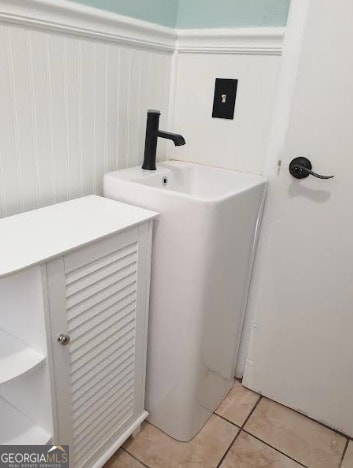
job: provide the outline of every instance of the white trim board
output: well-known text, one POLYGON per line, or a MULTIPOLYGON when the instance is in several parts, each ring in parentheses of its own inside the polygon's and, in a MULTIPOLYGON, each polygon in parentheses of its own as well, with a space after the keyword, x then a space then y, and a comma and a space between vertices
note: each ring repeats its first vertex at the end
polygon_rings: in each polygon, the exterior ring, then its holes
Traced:
POLYGON ((117 42, 133 46, 156 49, 167 52, 196 53, 239 54, 260 55, 281 55, 285 28, 253 28, 213 29, 175 29, 128 17, 63 0, 0 0, 0 21, 5 22, 87 37, 100 40, 117 42))
POLYGON ((285 29, 283 28, 251 28, 217 29, 202 29, 178 30, 177 50, 182 53, 205 53, 228 54, 270 55, 282 55, 282 47, 285 29))
POLYGON ((108 41, 112 41, 134 46, 140 46, 173 52, 175 49, 176 33, 174 29, 116 14, 64 0, 0 0, 0 21, 13 23, 32 27, 61 32, 108 41))

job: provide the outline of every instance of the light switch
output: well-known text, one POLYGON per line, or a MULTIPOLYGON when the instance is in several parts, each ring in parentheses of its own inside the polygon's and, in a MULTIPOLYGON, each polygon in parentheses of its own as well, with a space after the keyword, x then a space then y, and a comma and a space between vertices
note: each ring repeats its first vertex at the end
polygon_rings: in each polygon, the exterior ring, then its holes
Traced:
POLYGON ((217 78, 215 81, 215 86, 213 107, 212 116, 213 118, 234 119, 234 113, 237 90, 238 79, 225 79, 217 78))

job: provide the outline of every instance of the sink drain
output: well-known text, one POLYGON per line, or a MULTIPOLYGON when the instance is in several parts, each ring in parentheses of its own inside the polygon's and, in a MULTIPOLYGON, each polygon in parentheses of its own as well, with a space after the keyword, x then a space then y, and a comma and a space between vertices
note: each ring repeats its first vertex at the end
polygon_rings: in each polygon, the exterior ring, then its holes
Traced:
POLYGON ((166 186, 168 182, 168 179, 165 175, 162 179, 162 185, 165 186, 166 186))

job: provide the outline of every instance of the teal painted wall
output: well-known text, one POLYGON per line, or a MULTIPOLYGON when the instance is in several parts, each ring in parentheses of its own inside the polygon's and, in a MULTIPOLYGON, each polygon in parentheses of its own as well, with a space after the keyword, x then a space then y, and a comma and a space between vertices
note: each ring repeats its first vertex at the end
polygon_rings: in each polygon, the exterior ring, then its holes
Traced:
POLYGON ((120 14, 163 25, 174 27, 176 23, 178 6, 178 0, 70 0, 75 2, 120 14))
POLYGON ((177 27, 182 28, 218 28, 235 27, 258 26, 286 26, 290 0, 179 0, 179 4, 177 20, 177 27))
POLYGON ((282 26, 286 24, 290 0, 70 0, 75 2, 114 12, 120 14, 167 26, 183 28, 212 28, 258 26, 282 26))

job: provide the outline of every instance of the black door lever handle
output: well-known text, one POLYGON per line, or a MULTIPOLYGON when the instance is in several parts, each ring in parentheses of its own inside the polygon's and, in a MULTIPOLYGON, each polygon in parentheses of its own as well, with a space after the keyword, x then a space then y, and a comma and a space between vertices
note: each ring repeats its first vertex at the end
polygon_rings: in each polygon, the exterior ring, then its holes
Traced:
POLYGON ((289 171, 292 176, 298 179, 306 178, 310 175, 320 179, 330 179, 335 176, 327 176, 321 175, 313 171, 312 170, 312 165, 310 160, 304 157, 297 157, 299 158, 294 158, 291 162, 289 166, 289 171))

